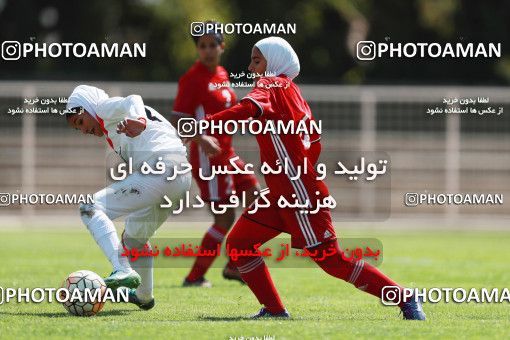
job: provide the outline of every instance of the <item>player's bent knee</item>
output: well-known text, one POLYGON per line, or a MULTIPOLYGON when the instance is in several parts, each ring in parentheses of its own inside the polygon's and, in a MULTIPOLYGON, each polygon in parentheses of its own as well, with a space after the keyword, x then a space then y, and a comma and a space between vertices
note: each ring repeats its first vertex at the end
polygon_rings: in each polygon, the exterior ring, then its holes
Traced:
MULTIPOLYGON (((81 204, 79 207, 80 216, 82 221, 89 230, 93 231, 90 229, 92 225, 103 225, 105 219, 109 219, 105 214, 101 213, 97 214, 104 211, 96 204, 81 204)), ((96 229, 98 228, 93 228, 96 229)))
POLYGON ((84 203, 79 206, 80 217, 81 215, 82 219, 84 217, 92 218, 96 210, 96 208, 94 204, 86 204, 84 203))
POLYGON ((127 247, 128 249, 132 249, 136 248, 141 250, 142 249, 147 245, 147 250, 152 250, 152 248, 150 242, 145 238, 135 238, 128 236, 125 235, 127 234, 123 234, 123 240, 122 238, 123 245, 127 247))
MULTIPOLYGON (((332 257, 325 259, 321 256, 316 257, 312 258, 316 264, 328 274, 332 276, 343 280, 347 282, 354 269, 355 265, 354 261, 345 259, 343 255, 343 251, 339 247, 334 239, 335 244, 334 245, 337 251, 332 257)), ((321 245, 313 249, 321 250, 320 254, 329 247, 329 242, 321 245)))
POLYGON ((220 215, 214 215, 215 224, 217 224, 227 229, 231 228, 235 221, 235 210, 233 209, 227 209, 225 213, 220 215))

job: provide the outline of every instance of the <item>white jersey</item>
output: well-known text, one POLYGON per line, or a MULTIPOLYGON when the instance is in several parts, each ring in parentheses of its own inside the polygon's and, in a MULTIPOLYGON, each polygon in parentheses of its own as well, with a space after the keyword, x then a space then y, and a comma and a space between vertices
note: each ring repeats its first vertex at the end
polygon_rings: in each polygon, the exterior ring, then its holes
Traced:
POLYGON ((96 114, 108 142, 115 152, 118 154, 126 161, 131 158, 135 167, 141 166, 142 162, 147 161, 157 155, 161 155, 167 153, 175 153, 186 156, 186 149, 178 136, 175 128, 160 114, 152 108, 144 105, 142 98, 138 95, 131 95, 127 97, 111 97, 99 103, 96 114), (116 132, 118 123, 126 118, 136 119, 143 118, 146 120, 146 129, 139 135, 132 138, 122 133, 120 134, 116 132))

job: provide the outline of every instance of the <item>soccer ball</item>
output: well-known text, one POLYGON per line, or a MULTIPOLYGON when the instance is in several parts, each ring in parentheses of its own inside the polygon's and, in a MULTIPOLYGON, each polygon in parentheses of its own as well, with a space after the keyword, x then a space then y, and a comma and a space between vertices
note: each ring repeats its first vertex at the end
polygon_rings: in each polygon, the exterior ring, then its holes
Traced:
MULTIPOLYGON (((103 308, 104 302, 103 297, 106 291, 106 285, 102 278, 97 274, 91 271, 85 270, 81 270, 72 273, 67 277, 63 283, 62 288, 67 289, 69 293, 68 298, 63 304, 66 310, 71 314, 78 316, 92 316, 98 313, 103 308)), ((63 292, 61 292, 60 296, 64 301, 63 292)))

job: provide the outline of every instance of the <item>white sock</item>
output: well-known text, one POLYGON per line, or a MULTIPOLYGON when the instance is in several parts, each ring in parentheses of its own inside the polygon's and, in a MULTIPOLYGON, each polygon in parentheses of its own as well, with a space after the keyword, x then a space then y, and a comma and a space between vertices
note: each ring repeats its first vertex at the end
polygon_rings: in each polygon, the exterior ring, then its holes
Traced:
POLYGON ((139 299, 144 302, 147 302, 153 298, 153 257, 144 257, 140 258, 132 264, 132 268, 140 275, 142 282, 136 290, 136 294, 139 299))
POLYGON ((123 251, 123 247, 122 247, 113 222, 105 215, 103 211, 87 206, 87 208, 82 208, 81 216, 82 220, 105 255, 111 263, 115 271, 118 270, 126 271, 130 269, 128 258, 120 256, 123 251))
MULTIPOLYGON (((136 295, 142 302, 146 302, 150 301, 153 297, 153 257, 140 257, 135 261, 131 263, 131 267, 140 275, 141 279, 141 283, 136 290, 136 295)), ((145 244, 133 239, 125 236, 124 239, 125 244, 129 249, 134 248, 142 249, 145 244)), ((149 246, 149 250, 153 250, 149 243, 147 242, 149 246)))

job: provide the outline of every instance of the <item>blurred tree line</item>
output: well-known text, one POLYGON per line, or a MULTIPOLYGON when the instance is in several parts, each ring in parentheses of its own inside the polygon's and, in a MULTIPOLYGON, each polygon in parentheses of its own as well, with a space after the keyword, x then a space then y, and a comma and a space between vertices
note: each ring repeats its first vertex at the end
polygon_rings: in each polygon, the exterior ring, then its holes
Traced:
MULTIPOLYGON (((212 19, 222 22, 261 23, 296 23, 297 34, 284 36, 294 47, 300 58, 302 69, 299 82, 308 83, 375 84, 380 83, 403 84, 507 84, 510 80, 510 52, 508 46, 510 1, 430 0, 302 0, 282 1, 268 0, 246 1, 211 0, 89 0, 85 1, 29 0, 0 0, 0 41, 11 40, 41 42, 77 42, 90 43, 135 42, 147 44, 147 58, 102 58, 29 58, 16 61, 0 61, 0 79, 124 80, 129 81, 176 81, 196 59, 195 47, 190 35, 190 22, 212 19), (482 59, 382 58, 372 62, 359 62, 354 55, 354 48, 358 40, 398 42, 487 42, 502 43, 502 58, 482 59)), ((247 69, 252 45, 264 35, 228 35, 222 64, 231 72, 240 72, 247 69)))

